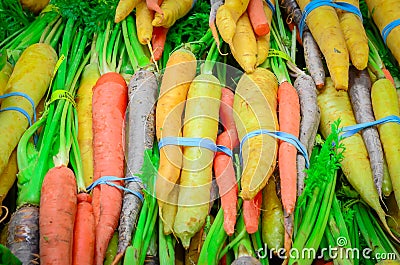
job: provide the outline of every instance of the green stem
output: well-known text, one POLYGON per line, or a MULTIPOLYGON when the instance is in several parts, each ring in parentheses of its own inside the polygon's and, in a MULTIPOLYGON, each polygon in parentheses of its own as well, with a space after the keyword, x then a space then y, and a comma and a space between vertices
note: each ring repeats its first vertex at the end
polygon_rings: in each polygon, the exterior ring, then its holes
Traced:
POLYGON ((50 45, 56 50, 57 48, 57 46, 59 42, 59 40, 63 32, 65 27, 65 23, 62 23, 53 37, 50 41, 50 45))
POLYGON ((60 26, 62 22, 62 18, 59 17, 61 16, 57 16, 56 18, 47 25, 42 34, 39 42, 44 43, 48 43, 50 42, 45 42, 46 39, 49 39, 48 35, 53 34, 54 36, 56 29, 60 26))
POLYGON ((219 55, 219 54, 216 43, 214 42, 212 45, 210 50, 208 54, 204 63, 203 69, 203 73, 206 74, 212 74, 215 63, 219 55))
POLYGON ((117 46, 116 39, 117 37, 120 33, 121 24, 119 23, 117 24, 116 24, 113 30, 108 44, 107 43, 106 54, 106 60, 107 64, 110 64, 111 62, 112 57, 115 45, 116 46, 117 46))
POLYGON ((124 20, 122 22, 122 28, 124 40, 125 44, 129 59, 134 70, 134 72, 137 72, 139 68, 138 62, 133 50, 129 37, 128 33, 127 22, 128 21, 124 20))
POLYGON ((142 46, 139 41, 137 37, 136 23, 135 22, 132 16, 128 16, 126 19, 127 23, 127 27, 130 39, 130 42, 132 46, 136 59, 140 68, 144 68, 150 64, 150 60, 148 56, 144 53, 142 46))
POLYGON ((159 229, 158 233, 159 239, 159 249, 158 253, 159 255, 160 265, 175 265, 175 260, 174 249, 171 243, 172 243, 171 235, 164 235, 163 221, 159 220, 159 229))
POLYGON ((154 201, 154 205, 152 206, 150 218, 151 216, 151 218, 148 223, 147 228, 148 229, 145 228, 144 238, 143 239, 143 243, 140 254, 139 264, 143 264, 146 257, 147 251, 153 235, 155 227, 158 214, 158 208, 156 203, 154 201))

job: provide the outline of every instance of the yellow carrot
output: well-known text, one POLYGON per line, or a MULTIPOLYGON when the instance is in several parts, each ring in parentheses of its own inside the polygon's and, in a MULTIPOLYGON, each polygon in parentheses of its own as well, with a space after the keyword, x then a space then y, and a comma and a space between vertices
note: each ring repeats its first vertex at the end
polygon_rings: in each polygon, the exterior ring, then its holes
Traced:
POLYGON ((92 102, 93 88, 97 81, 100 77, 100 75, 97 63, 93 62, 86 66, 82 74, 80 85, 77 92, 77 99, 76 101, 77 105, 76 109, 78 114, 78 142, 81 154, 83 171, 83 175, 86 187, 90 185, 93 181, 93 148, 92 141, 93 143, 92 120, 92 102))
POLYGON ((6 91, 5 91, 7 83, 11 75, 13 69, 11 64, 7 62, 4 66, 0 71, 0 96, 6 93, 6 91))
MULTIPOLYGON (((400 124, 390 122, 378 126, 379 133, 387 162, 393 189, 397 203, 400 205, 400 157, 399 153, 400 149, 400 124)), ((374 114, 376 119, 380 119, 392 115, 400 116, 396 90, 392 83, 387 79, 380 79, 373 84, 371 91, 371 97, 374 114)))
POLYGON ((0 218, 2 215, 2 210, 1 206, 3 201, 12 187, 16 179, 16 176, 18 172, 17 157, 17 151, 15 148, 10 157, 7 165, 4 170, 2 174, 0 174, 0 218))
MULTIPOLYGON (((338 9, 337 10, 341 28, 344 35, 350 58, 352 63, 358 70, 362 70, 366 68, 368 63, 369 48, 368 45, 368 39, 361 20, 356 14, 338 9)), ((342 2, 346 2, 358 8, 359 8, 359 0, 339 0, 342 2)))
POLYGON ((178 1, 174 0, 164 0, 161 5, 161 9, 163 13, 164 14, 157 13, 155 14, 154 19, 151 24, 156 27, 163 27, 168 28, 172 26, 176 21, 186 15, 190 10, 194 4, 194 0, 182 0, 178 1))
POLYGON ((134 9, 141 0, 120 0, 117 6, 114 21, 116 22, 114 23, 118 23, 125 19, 134 9))
POLYGON ((252 73, 255 69, 257 62, 257 49, 258 47, 255 35, 252 29, 252 27, 246 11, 239 19, 237 23, 236 32, 230 45, 231 51, 233 55, 236 60, 246 73, 252 73))
POLYGON ((236 24, 239 19, 246 10, 249 2, 249 0, 226 0, 224 4, 218 8, 216 18, 216 22, 217 26, 222 38, 226 43, 231 44, 236 31, 236 24))
MULTIPOLYGON (((367 151, 361 135, 358 133, 342 140, 345 149, 343 153, 344 158, 341 163, 341 167, 345 175, 349 182, 360 195, 365 202, 375 210, 384 226, 389 232, 385 217, 385 213, 380 204, 379 195, 375 186, 367 151)), ((321 116, 320 129, 323 136, 326 137, 331 133, 331 124, 340 119, 341 121, 340 125, 344 127, 347 126, 355 125, 356 123, 349 97, 347 91, 337 91, 334 86, 333 82, 330 78, 326 78, 325 86, 321 91, 317 98, 319 107, 321 112, 321 116)))
MULTIPOLYGON (((214 152, 208 149, 197 147, 184 147, 184 157, 182 171, 180 181, 180 187, 178 199, 178 208, 174 223, 174 232, 181 240, 182 244, 186 249, 189 247, 191 238, 199 231, 204 224, 209 211, 209 206, 212 178, 212 169, 214 152)), ((221 92, 221 86, 218 79, 210 74, 201 74, 194 79, 189 89, 185 112, 185 122, 183 130, 183 136, 209 139, 215 143, 218 131, 218 127, 221 92)))
MULTIPOLYGON (((161 84, 159 97, 156 110, 156 131, 158 142, 162 137, 176 136, 181 136, 181 126, 182 128, 181 118, 184 108, 188 90, 191 82, 195 78, 197 61, 194 55, 189 51, 184 49, 180 49, 171 54, 168 60, 166 69, 163 76, 161 84)), ((171 192, 179 178, 182 164, 182 149, 178 146, 169 145, 164 147, 160 151, 160 162, 156 184, 156 194, 160 208, 162 207, 162 203, 168 200, 168 194, 171 192)))
MULTIPOLYGON (((330 6, 321 6, 310 12, 307 17, 306 22, 313 36, 325 58, 330 75, 335 85, 336 89, 345 90, 349 89, 348 88, 349 53, 346 46, 346 42, 343 35, 337 14, 334 8, 330 6)), ((305 7, 311 0, 297 0, 298 3, 303 12, 305 7)))
MULTIPOLYGON (((383 28, 393 21, 400 18, 400 2, 396 0, 365 0, 368 6, 370 12, 375 23, 382 33, 383 28)), ((400 49, 398 48, 400 45, 400 27, 397 26, 388 34, 387 39, 387 45, 398 62, 400 62, 400 49)))
MULTIPOLYGON (((57 59, 57 54, 50 45, 42 43, 32 45, 25 49, 15 66, 6 87, 6 92, 21 92, 26 94, 34 101, 35 108, 44 95, 50 83, 57 59)), ((29 124, 26 117, 19 112, 15 111, 5 111, 0 113, 0 142, 0 175, 8 162, 10 155, 17 145, 20 138, 27 128, 29 124)), ((28 100, 22 97, 13 96, 5 99, 2 102, 1 108, 14 107, 19 107, 23 109, 32 117, 33 113, 32 106, 28 100)))
MULTIPOLYGON (((274 131, 279 129, 276 111, 277 105, 277 96, 278 84, 275 75, 271 72, 262 68, 258 68, 251 74, 244 74, 241 78, 237 86, 234 101, 234 116, 240 142, 247 133, 260 129, 265 129, 274 131)), ((260 190, 263 189, 275 169, 278 147, 276 138, 263 134, 248 139, 243 145, 242 153, 243 163, 243 171, 241 179, 241 186, 242 190, 240 195, 244 200, 252 200, 260 190)))
POLYGON ((154 11, 149 10, 145 1, 140 1, 136 7, 136 20, 137 32, 138 38, 140 43, 144 45, 148 44, 151 41, 152 37, 153 29, 152 22, 154 14, 154 11))

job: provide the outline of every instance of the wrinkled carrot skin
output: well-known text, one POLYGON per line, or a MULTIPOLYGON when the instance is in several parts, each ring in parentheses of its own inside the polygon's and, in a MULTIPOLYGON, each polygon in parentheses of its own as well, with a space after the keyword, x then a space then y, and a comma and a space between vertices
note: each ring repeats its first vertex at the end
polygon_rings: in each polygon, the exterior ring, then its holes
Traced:
POLYGON ((152 44, 154 60, 157 61, 161 59, 163 53, 167 35, 169 28, 159 27, 154 27, 153 29, 152 44))
POLYGON ((249 234, 253 234, 253 233, 257 232, 259 225, 262 201, 262 189, 256 196, 254 199, 250 200, 244 200, 243 203, 243 214, 246 230, 249 234))
MULTIPOLYGON (((237 202, 238 188, 233 165, 232 158, 223 153, 217 153, 214 159, 214 170, 221 198, 221 205, 224 212, 224 229, 229 236, 233 235, 236 222, 236 218, 237 210, 236 206, 237 202)), ((217 137, 217 144, 226 146, 231 150, 236 147, 239 143, 238 137, 233 116, 233 108, 234 95, 232 91, 227 88, 222 88, 222 92, 220 110, 219 112, 221 121, 225 129, 226 130, 217 137)))
POLYGON ((265 13, 263 7, 263 1, 265 0, 250 0, 247 9, 248 15, 254 31, 258 36, 263 36, 269 33, 270 29, 268 21, 265 13))
POLYGON ((79 193, 77 196, 78 203, 77 206, 77 212, 75 220, 74 231, 73 256, 73 265, 93 264, 94 258, 95 231, 95 225, 93 211, 92 200, 90 195, 86 193, 79 193))
MULTIPOLYGON (((123 148, 124 120, 127 103, 128 94, 127 85, 123 77, 116 73, 111 72, 101 76, 94 88, 92 109, 93 115, 93 133, 94 167, 94 181, 103 176, 114 176, 122 178, 124 175, 124 152, 123 148)), ((96 228, 95 259, 94 264, 103 264, 103 262, 109 241, 110 241, 117 226, 122 205, 122 191, 116 188, 104 184, 94 187, 93 196, 93 208, 96 228)), ((115 181, 114 184, 123 185, 122 181, 115 181)))
MULTIPOLYGON (((280 141, 278 155, 278 164, 281 183, 282 203, 284 208, 289 215, 293 213, 296 201, 297 187, 297 172, 296 161, 297 151, 295 147, 287 142, 280 141)), ((279 114, 279 120, 280 130, 293 135, 298 138, 299 137, 300 123, 300 109, 299 98, 295 88, 290 83, 286 82, 281 83, 278 90, 279 114)))
POLYGON ((45 176, 41 190, 39 217, 39 221, 40 239, 39 243, 40 255, 40 262, 43 264, 53 264, 68 265, 72 263, 73 234, 73 230, 77 207, 77 189, 75 176, 71 169, 64 166, 60 166, 50 169, 45 176))

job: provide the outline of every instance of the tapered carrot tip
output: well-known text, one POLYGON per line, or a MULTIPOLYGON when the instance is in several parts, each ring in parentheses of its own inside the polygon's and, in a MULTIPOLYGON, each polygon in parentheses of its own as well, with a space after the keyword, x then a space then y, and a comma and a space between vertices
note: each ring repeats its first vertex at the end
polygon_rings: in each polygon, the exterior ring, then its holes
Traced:
POLYGON ((232 211, 224 209, 224 229, 228 236, 232 236, 233 235, 236 221, 236 211, 232 211))
POLYGON ((254 28, 254 32, 259 36, 263 36, 267 35, 270 31, 270 28, 268 22, 267 24, 263 24, 259 25, 254 28))

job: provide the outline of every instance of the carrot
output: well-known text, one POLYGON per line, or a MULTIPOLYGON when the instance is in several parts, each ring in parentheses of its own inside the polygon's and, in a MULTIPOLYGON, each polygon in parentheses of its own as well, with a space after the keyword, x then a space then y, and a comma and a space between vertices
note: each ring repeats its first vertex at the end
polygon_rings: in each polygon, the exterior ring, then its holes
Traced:
POLYGON ((40 240, 40 261, 44 264, 72 264, 73 230, 77 204, 77 190, 75 176, 72 170, 63 165, 50 169, 45 176, 42 186, 41 192, 39 218, 40 240))
MULTIPOLYGON (((394 123, 387 123, 378 126, 378 129, 384 152, 387 160, 390 177, 392 183, 393 189, 397 203, 400 205, 400 170, 399 166, 400 132, 400 124, 394 123)), ((374 114, 376 119, 381 119, 387 116, 393 115, 400 116, 399 105, 395 88, 388 79, 380 79, 372 84, 371 95, 372 103, 374 114)))
POLYGON ((250 0, 248 5, 247 10, 254 32, 259 36, 263 36, 269 33, 269 23, 263 8, 263 0, 250 0))
MULTIPOLYGON (((189 247, 191 238, 200 230, 204 223, 209 211, 209 206, 212 177, 212 159, 215 157, 213 151, 199 147, 189 147, 185 146, 183 149, 184 158, 180 180, 180 187, 178 201, 178 208, 174 224, 174 229, 175 233, 181 240, 183 247, 187 249, 189 247)), ((207 138, 215 143, 217 137, 221 91, 221 86, 218 79, 208 72, 205 72, 194 79, 191 84, 188 93, 185 111, 185 121, 183 129, 183 137, 191 137, 207 138)))
POLYGON ((93 88, 100 76, 98 67, 98 63, 95 61, 85 67, 84 71, 83 71, 79 87, 77 91, 76 108, 78 116, 78 138, 79 146, 81 153, 83 168, 83 175, 85 179, 85 187, 89 186, 93 181, 93 147, 92 142, 93 138, 92 125, 92 92, 93 88))
POLYGON ((31 12, 35 14, 39 14, 47 5, 50 1, 51 0, 20 0, 20 2, 23 8, 26 9, 30 10, 31 12))
MULTIPOLYGON (((195 76, 196 72, 196 57, 189 51, 184 49, 180 49, 171 54, 168 61, 167 66, 162 79, 156 112, 156 132, 158 141, 164 137, 171 136, 181 136, 181 119, 187 94, 190 84, 195 76)), ((160 162, 156 184, 156 192, 159 206, 162 208, 162 202, 166 200, 168 195, 172 190, 179 177, 182 164, 182 159, 181 148, 178 146, 165 146, 160 151, 160 162)))
MULTIPOLYGON (((110 72, 103 75, 93 89, 93 101, 92 105, 93 117, 94 180, 98 180, 101 176, 114 176, 122 178, 124 174, 124 153, 122 148, 123 144, 123 130, 125 111, 127 104, 127 86, 125 81, 118 73, 110 72), (102 82, 103 77, 111 80, 105 83, 102 82)), ((108 244, 117 226, 122 203, 122 192, 114 187, 106 185, 102 185, 94 187, 93 196, 93 202, 96 230, 95 253, 95 260, 94 264, 103 264, 103 262, 108 244)), ((122 185, 122 181, 116 181, 115 184, 122 185)))
MULTIPOLYGON (((348 78, 349 56, 344 37, 340 25, 338 17, 334 8, 330 6, 321 6, 311 12, 307 17, 307 24, 313 36, 325 58, 331 77, 335 85, 336 89, 343 90, 347 90, 348 86, 348 78), (325 23, 321 23, 322 20, 325 23)), ((304 11, 305 6, 312 1, 308 0, 299 0, 298 3, 301 9, 304 11)))
POLYGON ((167 35, 169 28, 159 27, 154 27, 153 30, 152 40, 152 44, 154 60, 157 61, 161 59, 163 53, 167 35))
POLYGON ((390 80, 392 83, 394 87, 395 85, 395 83, 393 78, 391 74, 387 68, 383 68, 380 70, 382 70, 384 74, 386 79, 390 80))
MULTIPOLYGON (((56 53, 52 47, 47 44, 40 43, 32 45, 25 49, 15 66, 6 87, 7 93, 14 92, 21 92, 26 94, 31 97, 36 107, 40 100, 44 95, 49 85, 57 59, 56 53), (30 80, 36 80, 34 83, 30 80)), ((0 175, 8 162, 10 155, 17 145, 20 138, 28 126, 28 122, 25 116, 16 111, 5 111, 0 113, 0 133, 2 141, 0 143, 0 175)), ((32 106, 28 100, 22 97, 13 96, 2 100, 1 109, 9 107, 19 107, 23 109, 32 117, 33 111, 32 106)))
POLYGON ((15 149, 10 156, 9 160, 7 165, 0 176, 0 216, 2 216, 2 204, 8 193, 12 187, 16 179, 17 173, 18 173, 17 156, 17 149, 15 149))
MULTIPOLYGON (((281 140, 279 144, 278 159, 279 172, 281 183, 281 189, 282 203, 284 208, 289 216, 293 213, 296 201, 297 180, 296 159, 297 151, 294 146, 281 140)), ((299 137, 300 117, 300 110, 299 97, 294 87, 287 81, 280 84, 278 90, 279 120, 280 130, 293 135, 298 138, 299 137)))
MULTIPOLYGON (((375 186, 366 148, 359 133, 342 140, 345 149, 343 153, 343 159, 341 163, 341 167, 346 177, 350 183, 359 194, 364 201, 375 210, 384 226, 390 235, 391 233, 385 219, 385 214, 379 202, 379 195, 375 186)), ((348 94, 344 91, 336 91, 334 87, 333 82, 330 78, 326 78, 325 87, 319 95, 317 99, 321 112, 321 118, 320 129, 324 137, 328 136, 331 130, 331 124, 340 118, 342 127, 356 124, 348 94)))
MULTIPOLYGON (((324 86, 325 76, 325 72, 324 67, 322 61, 322 57, 321 52, 312 35, 309 30, 308 26, 305 23, 303 31, 303 37, 302 41, 298 36, 298 42, 303 45, 305 62, 309 73, 313 79, 318 89, 322 88, 324 86)), ((295 0, 282 0, 281 3, 287 15, 287 22, 295 23, 298 27, 302 18, 302 12, 300 8, 295 0)))
POLYGON ((177 206, 179 191, 179 185, 175 185, 173 189, 169 194, 167 198, 167 201, 163 203, 163 206, 161 210, 162 221, 164 225, 163 226, 163 231, 165 235, 169 235, 169 234, 173 233, 173 227, 177 210, 178 206, 177 206))
POLYGON ((32 261, 37 262, 39 261, 39 222, 38 224, 39 216, 39 207, 26 205, 17 210, 12 216, 10 222, 8 226, 8 231, 7 246, 14 255, 24 264, 32 264, 32 261))
MULTIPOLYGON (((367 70, 360 71, 355 69, 354 67, 350 67, 349 94, 353 109, 354 115, 356 119, 357 123, 373 122, 375 119, 372 108, 371 97, 371 82, 367 70)), ((382 147, 377 128, 373 127, 369 127, 360 131, 367 149, 375 184, 379 194, 381 197, 382 191, 382 184, 384 172, 384 155, 382 147)))
POLYGON ((195 1, 193 0, 183 0, 179 1, 171 0, 163 0, 163 1, 161 5, 161 9, 163 13, 163 15, 159 13, 156 13, 152 22, 152 25, 156 27, 164 27, 168 28, 172 26, 177 20, 185 16, 191 9, 195 3, 195 1))
MULTIPOLYGON (((372 16, 373 20, 378 28, 380 32, 390 23, 395 20, 400 18, 400 14, 398 10, 400 10, 400 2, 393 0, 365 0, 368 7, 369 11, 372 16)), ((390 50, 398 62, 400 61, 400 51, 398 48, 400 44, 400 39, 398 36, 400 31, 400 27, 395 27, 387 36, 386 42, 387 46, 390 50)))
POLYGON ((161 8, 160 7, 160 6, 162 2, 162 0, 146 0, 146 4, 149 10, 155 11, 156 12, 163 16, 163 12, 161 8))
POLYGON ((248 16, 246 11, 239 19, 236 26, 236 31, 233 37, 232 41, 230 45, 231 51, 233 55, 236 60, 246 73, 251 73, 255 70, 257 62, 257 43, 256 38, 252 29, 248 16))
POLYGON ((218 33, 215 22, 216 18, 217 11, 222 4, 223 6, 224 1, 222 0, 212 0, 210 1, 211 9, 210 7, 209 24, 209 28, 211 29, 213 37, 218 47, 220 46, 220 42, 218 33))
MULTIPOLYGON (((301 118, 300 123, 300 130, 299 139, 301 143, 305 146, 309 155, 311 155, 320 120, 320 111, 317 102, 317 93, 316 86, 314 82, 312 77, 308 75, 301 75, 296 78, 294 83, 294 87, 295 87, 299 97, 301 118)), ((305 169, 305 159, 300 153, 297 157, 297 191, 299 197, 304 189, 304 181, 306 176, 305 169)))
MULTIPOLYGON (((362 21, 356 14, 349 12, 343 10, 337 9, 340 24, 346 43, 349 53, 350 58, 352 63, 358 70, 362 70, 366 68, 368 63, 369 48, 368 45, 368 39, 365 32, 362 21)), ((345 0, 344 2, 348 3, 358 8, 359 8, 359 0, 345 0)))
MULTIPOLYGON (((237 198, 238 190, 232 158, 223 153, 218 152, 214 159, 214 169, 216 181, 217 182, 221 199, 221 204, 224 214, 224 229, 229 236, 233 235, 236 221, 237 209, 237 198)), ((225 146, 232 150, 234 148, 239 144, 236 128, 233 116, 233 112, 232 108, 234 99, 234 93, 227 88, 222 88, 221 102, 219 115, 222 123, 226 130, 217 136, 217 144, 225 146)))
POLYGON ((227 43, 231 45, 236 31, 236 26, 237 22, 242 15, 246 11, 249 1, 250 0, 226 0, 224 4, 218 8, 216 16, 216 23, 219 31, 223 40, 227 43))
POLYGON ((144 45, 149 43, 151 41, 152 37, 153 30, 152 21, 154 14, 154 12, 148 9, 148 8, 145 1, 141 1, 137 4, 136 9, 136 21, 137 35, 140 43, 144 45))
POLYGON ((260 191, 256 196, 256 197, 251 200, 244 200, 243 203, 243 216, 246 229, 247 233, 252 234, 253 234, 258 231, 259 225, 259 221, 261 212, 262 200, 262 191, 260 191))
POLYGON ((382 194, 386 197, 387 197, 392 193, 393 189, 393 188, 390 177, 387 162, 385 156, 384 158, 384 162, 383 167, 384 165, 384 171, 382 183, 382 194))
MULTIPOLYGON (((278 121, 276 113, 278 84, 275 76, 268 70, 262 68, 258 68, 251 74, 244 74, 239 81, 236 90, 234 104, 235 121, 240 141, 243 139, 246 134, 259 129, 278 130, 278 121)), ((257 194, 267 183, 275 167, 278 147, 276 138, 263 134, 248 139, 242 146, 243 167, 243 171, 241 179, 241 185, 242 189, 240 196, 245 200, 252 200, 257 194)))
POLYGON ((308 70, 315 83, 317 88, 320 89, 324 86, 325 76, 325 72, 324 67, 322 61, 322 57, 321 52, 311 33, 307 31, 303 33, 303 39, 304 55, 307 67, 308 70))
POLYGON ((281 201, 280 200, 277 195, 276 186, 276 181, 273 176, 269 181, 266 186, 263 190, 263 195, 261 223, 262 238, 265 243, 271 248, 275 248, 275 251, 283 247, 284 237, 284 219, 281 201))
POLYGON ((94 257, 95 229, 95 225, 93 213, 93 208, 91 204, 92 200, 90 195, 86 193, 79 193, 77 196, 77 211, 75 220, 74 231, 73 257, 72 264, 93 264, 94 257))
POLYGON ((0 96, 7 92, 6 91, 5 88, 6 90, 7 83, 10 77, 13 70, 13 68, 11 64, 7 62, 6 63, 0 71, 0 96))
MULTIPOLYGON (((270 43, 270 34, 269 31, 266 35, 262 36, 256 36, 257 46, 257 61, 256 65, 258 66, 262 64, 267 58, 269 53, 270 43)), ((269 24, 271 24, 272 16, 273 15, 272 11, 269 7, 265 2, 266 1, 262 1, 263 3, 263 7, 264 13, 266 16, 268 25, 269 24)))
MULTIPOLYGON (((145 152, 145 150, 153 148, 154 133, 155 125, 155 107, 157 96, 158 88, 156 76, 152 72, 145 70, 138 70, 132 77, 128 86, 129 92, 129 103, 127 111, 126 151, 127 157, 127 163, 126 177, 136 176, 142 174, 142 170, 145 152), (139 129, 131 129, 133 128, 141 128, 139 129)), ((137 222, 138 217, 142 204, 141 199, 131 193, 124 192, 124 195, 118 230, 119 232, 118 253, 124 253, 132 238, 132 233, 137 222)), ((126 181, 125 188, 142 194, 142 183, 135 181, 126 181)))
POLYGON ((116 10, 114 21, 116 23, 118 23, 125 19, 134 9, 138 4, 140 2, 144 0, 119 0, 116 10))

